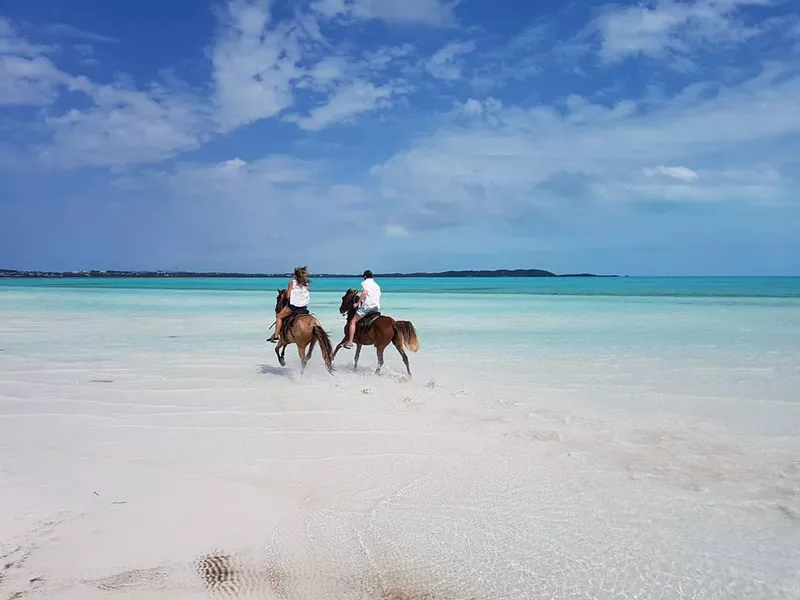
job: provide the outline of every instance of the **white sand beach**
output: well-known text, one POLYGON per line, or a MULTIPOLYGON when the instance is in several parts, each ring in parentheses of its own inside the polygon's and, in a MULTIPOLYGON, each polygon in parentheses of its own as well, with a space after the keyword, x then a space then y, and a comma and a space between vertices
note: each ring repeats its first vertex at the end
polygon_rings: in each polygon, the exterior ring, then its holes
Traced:
MULTIPOLYGON (((205 311, 199 298, 164 299, 165 315, 134 308, 123 314, 95 310, 22 310, 23 291, 5 304, 0 329, 0 599, 221 598, 443 600, 622 598, 791 599, 800 597, 800 466, 797 451, 798 404, 767 400, 755 393, 764 371, 740 371, 737 392, 722 385, 731 378, 711 364, 686 373, 682 382, 662 372, 658 388, 646 356, 620 357, 615 366, 577 356, 521 364, 500 349, 457 348, 436 338, 436 317, 425 313, 416 319, 423 350, 410 358, 415 379, 405 379, 398 355, 388 352, 386 374, 374 377, 374 352, 365 349, 361 373, 349 372, 352 353, 339 354, 335 377, 327 376, 317 355, 302 379, 293 346, 287 370, 278 367, 259 312, 245 312, 237 318, 205 311), (648 383, 629 385, 636 370, 648 383)), ((341 323, 327 306, 322 311, 335 342, 341 323)))

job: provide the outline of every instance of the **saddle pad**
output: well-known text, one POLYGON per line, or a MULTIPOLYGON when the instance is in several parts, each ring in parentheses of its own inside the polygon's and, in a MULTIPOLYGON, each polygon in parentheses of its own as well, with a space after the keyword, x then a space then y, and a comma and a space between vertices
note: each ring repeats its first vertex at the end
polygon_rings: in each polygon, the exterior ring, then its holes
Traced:
POLYGON ((375 320, 381 316, 381 312, 374 312, 376 313, 371 313, 359 320, 357 326, 360 330, 365 331, 369 329, 373 324, 375 320))
POLYGON ((310 314, 309 310, 305 309, 300 309, 295 311, 288 317, 284 321, 282 329, 283 332, 287 332, 293 325, 297 318, 301 316, 310 314))

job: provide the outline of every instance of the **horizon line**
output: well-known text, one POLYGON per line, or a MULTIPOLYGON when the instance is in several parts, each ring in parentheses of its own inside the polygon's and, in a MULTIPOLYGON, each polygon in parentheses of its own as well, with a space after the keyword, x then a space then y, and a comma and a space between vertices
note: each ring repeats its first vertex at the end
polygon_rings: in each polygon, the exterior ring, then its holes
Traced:
MULTIPOLYGON (((124 276, 145 277, 149 276, 162 277, 224 277, 274 278, 279 277, 292 277, 293 271, 267 273, 261 272, 203 270, 199 271, 179 269, 170 270, 162 269, 82 269, 60 270, 36 269, 10 269, 0 268, 0 277, 103 277, 124 276)), ((498 269, 450 269, 439 271, 390 271, 373 274, 377 277, 452 276, 502 276, 543 277, 620 277, 615 274, 599 274, 584 272, 557 273, 539 268, 500 268, 498 269)), ((361 273, 323 273, 311 273, 311 277, 343 278, 362 277, 361 273)))

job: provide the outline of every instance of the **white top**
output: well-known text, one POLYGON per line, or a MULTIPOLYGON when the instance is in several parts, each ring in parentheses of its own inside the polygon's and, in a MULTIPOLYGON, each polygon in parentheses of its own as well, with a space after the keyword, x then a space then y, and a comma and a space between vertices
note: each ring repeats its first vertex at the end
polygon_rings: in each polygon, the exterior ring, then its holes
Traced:
POLYGON ((308 287, 300 285, 296 279, 293 281, 293 285, 290 297, 290 304, 297 307, 305 307, 309 305, 310 301, 310 293, 308 287))
POLYGON ((381 287, 371 278, 362 281, 361 287, 367 294, 366 298, 362 301, 362 306, 366 309, 371 309, 380 310, 380 305, 381 287))

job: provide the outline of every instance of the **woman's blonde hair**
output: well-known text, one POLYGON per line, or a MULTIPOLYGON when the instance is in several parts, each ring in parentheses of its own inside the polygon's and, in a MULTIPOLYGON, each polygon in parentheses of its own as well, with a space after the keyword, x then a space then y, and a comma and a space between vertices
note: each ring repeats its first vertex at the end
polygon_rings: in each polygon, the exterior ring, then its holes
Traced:
POLYGON ((298 283, 303 286, 308 286, 310 283, 308 270, 306 266, 296 267, 294 270, 294 276, 298 283))

